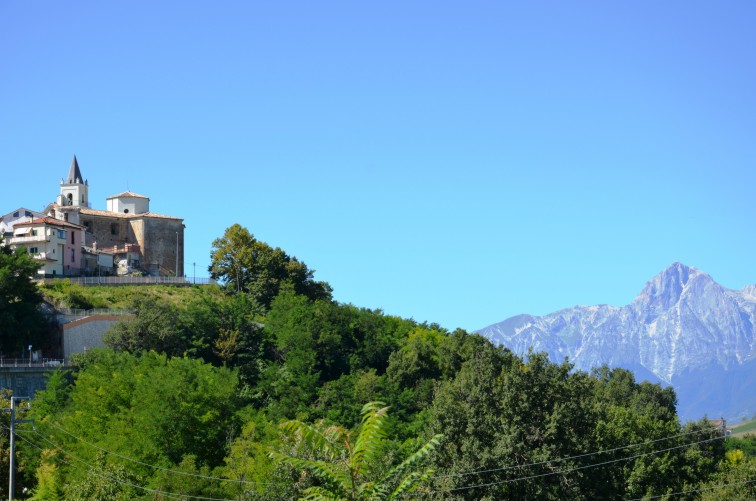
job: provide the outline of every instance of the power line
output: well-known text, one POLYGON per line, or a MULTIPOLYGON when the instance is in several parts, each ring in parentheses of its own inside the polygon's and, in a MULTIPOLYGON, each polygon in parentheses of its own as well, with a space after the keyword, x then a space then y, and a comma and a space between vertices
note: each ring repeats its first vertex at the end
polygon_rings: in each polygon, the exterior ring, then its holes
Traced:
POLYGON ((57 429, 75 439, 89 446, 107 454, 111 454, 119 458, 144 466, 158 470, 180 475, 203 479, 220 481, 230 483, 236 483, 244 485, 261 485, 268 486, 285 485, 281 483, 247 481, 209 476, 195 473, 179 471, 143 462, 103 448, 73 434, 59 426, 50 422, 42 422, 41 424, 50 426, 57 429))
POLYGON ((430 477, 430 479, 436 479, 458 477, 502 471, 514 469, 519 469, 528 467, 561 462, 573 459, 577 459, 589 456, 618 451, 629 448, 637 447, 694 434, 717 430, 717 426, 705 429, 679 434, 658 439, 624 446, 611 449, 601 450, 589 453, 532 463, 496 468, 459 473, 454 474, 440 475, 430 477))
POLYGON ((563 470, 505 480, 483 484, 459 487, 451 489, 440 489, 432 492, 438 493, 445 492, 452 492, 471 489, 475 488, 488 487, 521 481, 574 472, 575 471, 597 467, 618 462, 627 461, 638 458, 670 451, 712 441, 724 439, 726 437, 717 437, 696 442, 636 455, 607 461, 599 463, 590 464, 571 468, 563 470))
MULTIPOLYGON (((88 472, 97 477, 112 481, 124 485, 131 487, 153 494, 157 494, 168 497, 172 499, 182 499, 186 498, 204 501, 234 501, 223 498, 215 498, 185 494, 178 494, 145 487, 108 475, 104 475, 97 472, 97 467, 90 464, 58 446, 35 430, 32 432, 40 436, 43 440, 51 445, 56 449, 74 460, 82 464, 88 468, 88 472)), ((17 437, 28 443, 32 443, 30 441, 16 433, 17 437)), ((62 458, 64 462, 74 467, 76 466, 62 458)), ((35 444, 32 444, 38 449, 40 448, 35 444)), ((2 425, 4 428, 8 429, 6 426, 2 425)))
POLYGON ((658 495, 657 496, 636 498, 627 501, 636 501, 658 499, 658 498, 688 494, 721 489, 730 488, 753 483, 756 483, 756 479, 752 479, 750 480, 741 482, 726 484, 722 484, 710 487, 684 491, 680 491, 668 494, 658 495))

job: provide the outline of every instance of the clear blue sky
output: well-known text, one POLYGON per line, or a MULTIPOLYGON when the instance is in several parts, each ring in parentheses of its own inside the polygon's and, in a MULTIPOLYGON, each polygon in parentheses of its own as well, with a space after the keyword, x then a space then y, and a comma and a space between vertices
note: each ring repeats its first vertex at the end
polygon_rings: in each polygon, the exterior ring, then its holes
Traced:
POLYGON ((756 29, 756 1, 418 2, 80 2, 0 0, 0 151, 3 157, 0 214, 22 206, 38 210, 58 194, 58 184, 76 153, 95 208, 104 209, 106 197, 127 189, 150 197, 152 211, 185 218, 187 274, 207 275, 211 242, 235 222, 247 227, 260 239, 299 257, 335 288, 335 299, 453 328, 477 329, 519 313, 543 314, 577 304, 628 304, 647 280, 675 260, 700 268, 731 289, 756 282, 756 29))

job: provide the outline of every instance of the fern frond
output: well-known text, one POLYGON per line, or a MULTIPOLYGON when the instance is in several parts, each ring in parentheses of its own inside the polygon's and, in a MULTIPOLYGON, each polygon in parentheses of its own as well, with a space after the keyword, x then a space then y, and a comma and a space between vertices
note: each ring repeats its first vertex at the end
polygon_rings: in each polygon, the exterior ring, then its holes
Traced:
POLYGON ((421 485, 427 482, 436 470, 432 468, 428 468, 422 472, 412 472, 404 478, 404 479, 388 498, 390 500, 394 500, 402 498, 406 494, 412 493, 414 491, 421 485))
POLYGON ((270 450, 268 456, 273 459, 289 465, 300 470, 307 470, 338 494, 344 496, 351 488, 351 478, 347 472, 333 464, 323 461, 302 459, 289 456, 281 453, 275 450, 270 450))
POLYGON ((363 475, 368 467, 373 464, 380 451, 381 442, 385 437, 384 428, 389 407, 380 402, 370 402, 363 407, 362 412, 363 416, 362 425, 355 446, 351 466, 353 470, 363 475))
POLYGON ((300 499, 307 501, 347 501, 348 498, 343 497, 336 494, 322 487, 314 486, 309 488, 304 491, 305 496, 300 499))
POLYGON ((318 427, 301 422, 301 421, 294 420, 282 423, 279 427, 291 435, 298 437, 311 448, 314 452, 320 452, 331 457, 337 456, 338 450, 335 444, 346 431, 341 427, 329 427, 322 430, 318 427))
POLYGON ((396 478, 401 478, 406 472, 415 468, 429 455, 433 452, 443 438, 443 435, 438 434, 433 437, 417 451, 408 457, 398 465, 389 471, 382 482, 389 484, 396 478))

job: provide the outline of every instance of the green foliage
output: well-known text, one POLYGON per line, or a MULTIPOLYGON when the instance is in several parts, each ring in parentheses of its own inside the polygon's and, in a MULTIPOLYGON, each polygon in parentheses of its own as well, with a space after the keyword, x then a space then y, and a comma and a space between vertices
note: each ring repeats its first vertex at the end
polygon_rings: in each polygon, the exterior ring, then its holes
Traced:
MULTIPOLYGON (((137 488, 141 479, 131 474, 123 465, 111 464, 107 463, 104 454, 100 454, 91 469, 87 469, 84 476, 75 480, 64 487, 65 499, 75 501, 100 501, 105 499, 115 501, 130 501, 144 494, 145 490, 137 488)), ((58 486, 50 485, 46 487, 46 492, 58 493, 58 486)), ((37 496, 44 493, 39 492, 37 496)))
POLYGON ((115 323, 103 338, 106 345, 118 351, 125 351, 131 353, 139 353, 151 350, 172 355, 181 355, 188 347, 188 341, 184 337, 179 324, 179 314, 178 310, 163 302, 157 302, 149 298, 137 298, 131 306, 134 313, 134 318, 115 323))
MULTIPOLYGON (((200 473, 209 473, 212 469, 223 465, 228 437, 239 425, 236 413, 240 407, 236 394, 238 381, 235 372, 229 369, 213 367, 198 360, 176 357, 171 359, 153 352, 147 352, 138 357, 125 353, 116 353, 109 350, 91 350, 77 360, 79 367, 72 386, 54 385, 38 395, 42 405, 34 407, 37 426, 44 438, 38 437, 36 441, 47 440, 88 464, 99 464, 108 475, 84 474, 76 464, 56 462, 54 457, 44 456, 37 472, 40 486, 50 489, 64 485, 65 499, 102 499, 133 498, 136 493, 109 477, 126 479, 141 486, 172 487, 179 484, 146 464, 200 473), (134 458, 142 463, 125 462, 121 457, 134 458), (117 487, 122 490, 113 491, 114 498, 104 494, 117 487), (103 451, 119 454, 102 456, 103 451)), ((219 487, 195 482, 192 486, 195 492, 217 492, 219 487)))
POLYGON ((442 435, 435 436, 399 464, 387 469, 384 463, 386 434, 385 429, 388 410, 381 402, 370 402, 362 408, 362 423, 356 440, 349 431, 339 426, 328 426, 323 423, 312 426, 299 421, 289 421, 281 425, 282 430, 293 440, 300 451, 294 454, 273 449, 270 453, 271 457, 296 469, 309 471, 312 476, 313 485, 304 490, 304 498, 315 500, 395 500, 415 491, 427 481, 433 470, 428 468, 420 469, 428 457, 439 444, 442 435))
POLYGON ((706 482, 694 486, 700 491, 697 499, 701 501, 717 501, 721 500, 736 501, 749 501, 756 498, 756 458, 742 458, 738 461, 730 461, 730 457, 721 463, 719 471, 706 482))
POLYGON ((661 496, 719 482, 734 484, 751 470, 752 443, 747 439, 723 441, 706 421, 679 425, 674 390, 636 380, 628 370, 601 368, 590 374, 574 371, 569 362, 551 363, 545 354, 532 353, 524 359, 460 329, 450 333, 436 325, 422 324, 331 300, 328 285, 315 282, 304 264, 260 242, 236 224, 213 246, 226 287, 75 287, 60 281, 42 289, 59 304, 98 305, 132 309, 134 317, 114 327, 107 337, 112 350, 95 350, 73 357, 74 373, 56 372, 34 402, 39 435, 34 438, 43 451, 22 445, 20 477, 26 485, 36 472, 35 499, 160 499, 153 491, 220 499, 389 499, 411 494, 438 499, 614 499, 661 496), (77 468, 74 455, 97 469, 77 468), (439 434, 445 435, 444 447, 435 450, 439 434), (389 402, 391 415, 382 404, 361 405, 365 402, 389 402))
POLYGON ((739 450, 749 457, 756 459, 756 435, 752 434, 747 434, 745 435, 728 438, 725 445, 727 450, 739 450))
POLYGON ((79 284, 71 283, 70 279, 57 279, 51 283, 41 286, 41 290, 57 307, 77 309, 84 309, 103 308, 107 307, 106 301, 102 297, 92 294, 91 291, 79 284))
POLYGON ((23 246, 13 250, 3 244, 0 238, 0 350, 6 353, 22 349, 28 344, 39 346, 47 334, 48 325, 38 308, 42 301, 42 297, 32 279, 36 274, 40 265, 29 255, 23 246))
POLYGON ((257 302, 267 308, 278 294, 281 287, 288 283, 297 294, 301 294, 311 299, 331 299, 331 288, 327 283, 314 281, 314 271, 308 269, 305 264, 290 256, 279 248, 272 248, 267 244, 258 240, 245 228, 238 224, 227 228, 223 236, 213 241, 211 253, 211 264, 208 269, 212 278, 221 280, 229 290, 249 293, 257 302))

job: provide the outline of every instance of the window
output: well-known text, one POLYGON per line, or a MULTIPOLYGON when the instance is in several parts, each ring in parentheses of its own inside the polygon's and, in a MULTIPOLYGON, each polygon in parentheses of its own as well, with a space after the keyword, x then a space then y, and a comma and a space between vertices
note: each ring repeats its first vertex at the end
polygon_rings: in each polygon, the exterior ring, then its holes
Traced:
POLYGON ((57 230, 57 235, 59 239, 65 240, 66 238, 66 232, 63 230, 57 230))
POLYGON ((71 233, 71 244, 75 244, 75 233, 73 230, 71 233))
POLYGON ((31 231, 31 235, 33 236, 37 236, 38 232, 37 234, 37 229, 32 229, 31 231))
POLYGON ((13 213, 13 217, 19 217, 19 213, 18 211, 13 213))
POLYGON ((72 205, 72 194, 70 193, 67 194, 68 201, 68 205, 72 205))
POLYGON ((38 254, 38 248, 36 247, 31 247, 28 249, 30 254, 38 254))
POLYGON ((71 250, 71 263, 74 263, 75 261, 75 252, 73 248, 71 250))
POLYGON ((25 216, 28 217, 32 217, 32 213, 29 211, 25 211, 25 216))
POLYGON ((111 234, 114 235, 119 235, 118 226, 116 223, 112 223, 111 226, 111 234))
POLYGON ((124 213, 127 214, 129 213, 129 209, 124 209, 124 213))

